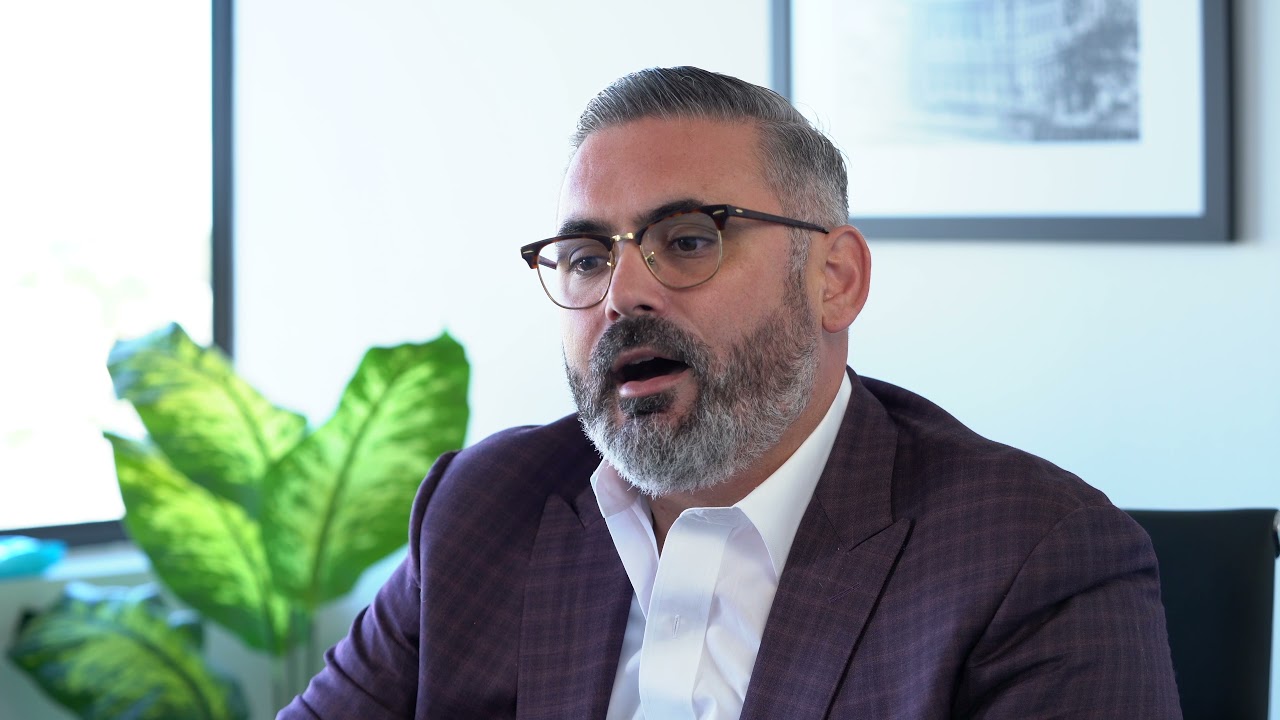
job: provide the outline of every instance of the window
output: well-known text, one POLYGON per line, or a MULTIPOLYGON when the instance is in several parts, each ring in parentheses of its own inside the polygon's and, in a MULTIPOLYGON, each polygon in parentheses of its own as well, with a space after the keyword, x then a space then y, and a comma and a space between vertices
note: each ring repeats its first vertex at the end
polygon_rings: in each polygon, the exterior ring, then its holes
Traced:
POLYGON ((102 3, 91 0, 60 0, 48 3, 0 4, 0 195, 0 433, 0 532, 57 525, 39 533, 102 540, 115 533, 122 512, 109 445, 100 437, 104 428, 135 435, 142 432, 130 406, 115 400, 105 362, 115 339, 139 336, 172 321, 180 322, 197 342, 226 341, 229 194, 229 0, 209 3, 142 0, 102 3))

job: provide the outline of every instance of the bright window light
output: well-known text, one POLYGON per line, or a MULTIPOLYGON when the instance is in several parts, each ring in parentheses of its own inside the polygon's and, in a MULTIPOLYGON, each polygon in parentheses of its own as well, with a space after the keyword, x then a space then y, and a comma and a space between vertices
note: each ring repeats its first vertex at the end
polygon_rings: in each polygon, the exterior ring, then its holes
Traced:
POLYGON ((213 333, 210 281, 211 171, 211 16, 209 2, 163 0, 0 2, 0 534, 4 529, 118 519, 123 513, 109 447, 101 435, 104 428, 139 436, 142 431, 129 405, 115 401, 105 363, 115 339, 135 337, 175 320, 198 342, 208 343, 213 333))

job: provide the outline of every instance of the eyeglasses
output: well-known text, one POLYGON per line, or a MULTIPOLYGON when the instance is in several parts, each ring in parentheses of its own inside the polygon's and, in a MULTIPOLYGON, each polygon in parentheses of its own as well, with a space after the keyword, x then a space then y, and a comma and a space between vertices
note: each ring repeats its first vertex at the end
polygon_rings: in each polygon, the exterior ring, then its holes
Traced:
POLYGON ((723 204, 718 204, 677 212, 649 224, 637 231, 613 236, 583 233, 558 236, 526 245, 519 251, 531 269, 536 269, 545 292, 554 303, 566 309, 585 309, 601 302, 609 289, 623 241, 630 240, 636 243, 649 270, 658 281, 671 289, 686 289, 705 283, 717 273, 723 257, 723 230, 729 218, 743 218, 794 227, 826 234, 830 230, 811 223, 723 204))

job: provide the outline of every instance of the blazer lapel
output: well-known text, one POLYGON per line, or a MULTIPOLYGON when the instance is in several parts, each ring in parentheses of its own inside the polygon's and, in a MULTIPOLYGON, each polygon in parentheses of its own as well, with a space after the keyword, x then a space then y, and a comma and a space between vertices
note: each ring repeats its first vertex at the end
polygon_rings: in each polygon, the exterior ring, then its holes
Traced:
POLYGON ((767 622, 741 716, 744 720, 824 718, 909 534, 912 521, 892 519, 891 482, 897 431, 877 400, 853 376, 853 393, 832 452, 800 525, 767 622))
POLYGON ((633 590, 589 486, 571 502, 555 494, 547 500, 530 562, 520 639, 517 714, 518 718, 605 718, 614 681, 633 590))

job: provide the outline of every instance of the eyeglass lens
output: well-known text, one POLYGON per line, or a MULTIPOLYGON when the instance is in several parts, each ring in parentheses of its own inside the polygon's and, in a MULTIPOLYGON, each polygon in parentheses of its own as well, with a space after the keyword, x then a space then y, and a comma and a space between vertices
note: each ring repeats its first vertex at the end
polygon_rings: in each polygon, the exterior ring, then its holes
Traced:
MULTIPOLYGON (((722 254, 721 234, 713 218, 702 212, 686 212, 667 217, 648 226, 640 232, 639 245, 642 256, 654 276, 667 286, 675 289, 691 287, 704 282, 714 275, 719 266, 722 254)), ((567 308, 587 307, 600 301, 608 290, 616 257, 623 249, 621 242, 615 243, 612 253, 601 240, 590 237, 568 237, 542 247, 537 260, 537 269, 543 286, 554 301, 567 308)))

